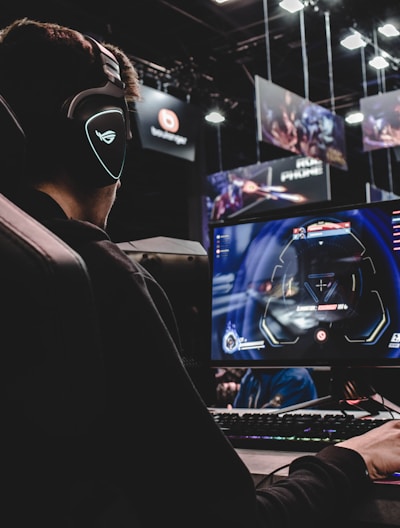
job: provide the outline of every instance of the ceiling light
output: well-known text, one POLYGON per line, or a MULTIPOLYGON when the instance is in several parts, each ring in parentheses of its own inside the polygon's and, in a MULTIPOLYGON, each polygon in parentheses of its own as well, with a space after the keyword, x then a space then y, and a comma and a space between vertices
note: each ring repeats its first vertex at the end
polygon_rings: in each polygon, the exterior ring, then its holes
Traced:
POLYGON ((400 35, 400 33, 395 27, 393 24, 385 24, 384 26, 378 27, 378 31, 382 34, 387 37, 394 37, 400 35))
POLYGON ((282 0, 279 4, 281 7, 291 13, 293 13, 299 11, 304 8, 304 7, 303 3, 298 0, 282 0))
POLYGON ((369 61, 369 65, 379 70, 385 68, 389 66, 389 64, 387 60, 382 56, 376 56, 371 60, 369 61))
POLYGON ((365 47, 367 43, 359 32, 355 31, 354 34, 351 35, 340 41, 340 44, 346 48, 350 50, 353 50, 358 48, 365 47))
POLYGON ((358 111, 355 111, 350 113, 345 117, 345 121, 349 124, 357 124, 362 122, 364 118, 364 116, 362 112, 358 111))
POLYGON ((221 123, 221 122, 225 121, 225 117, 218 111, 213 111, 211 112, 205 116, 206 121, 210 123, 217 124, 221 123))

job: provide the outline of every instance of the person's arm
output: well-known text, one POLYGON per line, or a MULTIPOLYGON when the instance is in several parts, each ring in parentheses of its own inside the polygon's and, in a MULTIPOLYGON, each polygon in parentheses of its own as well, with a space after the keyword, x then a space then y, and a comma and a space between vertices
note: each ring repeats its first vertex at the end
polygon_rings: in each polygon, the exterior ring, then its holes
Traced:
POLYGON ((99 307, 100 326, 103 332, 104 356, 108 379, 109 410, 101 425, 101 434, 96 435, 102 471, 126 493, 139 515, 146 519, 146 526, 156 525, 161 515, 164 523, 178 527, 219 527, 223 525, 239 528, 287 528, 299 525, 315 526, 328 515, 327 511, 340 511, 353 502, 359 490, 367 489, 370 480, 366 475, 364 462, 359 454, 349 449, 329 448, 319 455, 302 458, 292 465, 290 476, 267 489, 256 491, 250 472, 211 416, 184 367, 171 332, 175 332, 174 318, 162 292, 146 274, 108 241, 90 245, 85 255, 99 307))
POLYGON ((300 524, 299 519, 307 520, 307 526, 326 526, 346 517, 350 509, 358 500, 366 498, 372 484, 372 479, 385 476, 400 469, 400 420, 394 420, 376 429, 333 446, 326 447, 315 455, 301 456, 291 463, 288 477, 280 480, 273 485, 257 491, 260 516, 269 520, 269 526, 289 527, 300 524))
MULTIPOLYGON (((228 449, 226 444, 215 429, 213 420, 209 420, 208 412, 199 412, 198 403, 192 400, 192 396, 181 386, 180 391, 181 407, 185 401, 192 410, 185 418, 185 432, 193 431, 190 420, 194 419, 201 437, 174 434, 174 444, 168 447, 171 455, 179 444, 179 452, 183 451, 185 446, 191 445, 192 452, 197 454, 190 457, 190 469, 191 477, 182 478, 182 482, 188 482, 192 495, 192 508, 196 504, 203 504, 201 520, 206 519, 210 527, 213 519, 217 526, 224 518, 227 524, 236 522, 238 527, 253 528, 260 526, 271 528, 289 528, 304 523, 309 527, 327 525, 336 515, 338 519, 345 519, 350 509, 360 497, 364 497, 371 486, 370 469, 363 460, 368 452, 373 459, 379 449, 377 440, 375 447, 369 447, 371 443, 371 435, 364 435, 356 440, 347 441, 347 449, 340 449, 336 446, 328 447, 316 455, 300 457, 291 464, 289 477, 263 490, 257 490, 254 497, 247 469, 242 467, 233 450, 228 449), (219 497, 217 504, 210 508, 214 497, 219 497), (199 439, 201 444, 195 448, 199 439)), ((388 466, 388 471, 394 471, 400 467, 400 430, 389 424, 383 427, 391 430, 390 441, 384 441, 385 453, 381 455, 383 463, 388 466), (391 442, 397 442, 399 451, 390 463, 391 454, 388 447, 391 442)), ((177 457, 173 457, 175 461, 174 468, 175 475, 183 475, 182 468, 177 457)), ((180 484, 174 491, 182 498, 183 490, 180 484)), ((373 434, 375 439, 383 434, 379 431, 373 434)), ((176 371, 174 385, 177 387, 176 371)))
POLYGON ((319 454, 302 456, 293 461, 289 469, 289 476, 280 480, 266 488, 257 490, 257 495, 261 518, 268 519, 268 527, 274 527, 287 528, 305 523, 308 527, 327 526, 334 518, 339 520, 345 518, 351 505, 371 486, 371 481, 368 476, 365 465, 359 454, 351 450, 340 450, 333 446, 323 449, 319 454))

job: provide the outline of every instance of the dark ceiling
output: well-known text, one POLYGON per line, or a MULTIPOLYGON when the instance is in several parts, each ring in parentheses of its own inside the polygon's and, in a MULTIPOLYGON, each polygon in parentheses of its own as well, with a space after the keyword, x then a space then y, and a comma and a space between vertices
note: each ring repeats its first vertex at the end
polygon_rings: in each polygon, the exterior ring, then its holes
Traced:
MULTIPOLYGON (((303 32, 300 13, 290 14, 279 6, 279 0, 235 0, 219 5, 212 0, 113 0, 101 5, 96 0, 61 0, 26 2, 15 0, 1 17, 3 24, 15 16, 25 15, 55 20, 120 44, 132 57, 145 81, 158 80, 163 89, 179 90, 190 95, 195 103, 204 101, 206 95, 245 106, 252 102, 254 76, 257 74, 331 109, 333 96, 337 112, 345 111, 357 105, 358 100, 363 94, 363 78, 359 51, 348 52, 339 43, 352 27, 359 30, 374 42, 374 31, 383 22, 389 20, 400 26, 400 12, 397 0, 305 0, 303 32)), ((388 39, 378 34, 377 45, 395 57, 399 54, 399 39, 388 39)), ((378 88, 376 71, 367 67, 366 78, 370 93, 376 93, 378 88)), ((399 81, 398 72, 390 68, 386 75, 386 90, 397 88, 399 81)), ((375 51, 371 44, 366 49, 366 61, 375 51)))
MULTIPOLYGON (((376 28, 384 22, 392 22, 400 29, 399 0, 304 0, 305 8, 302 14, 290 14, 279 6, 279 0, 235 0, 219 5, 212 0, 112 0, 101 3, 97 0, 13 0, 0 14, 0 24, 5 25, 15 18, 25 16, 67 24, 92 35, 119 45, 129 54, 144 84, 159 88, 198 106, 205 111, 215 104, 225 111, 227 119, 221 128, 223 154, 221 159, 221 142, 218 152, 215 130, 207 124, 206 173, 212 173, 222 168, 227 169, 283 156, 289 154, 257 142, 254 101, 254 77, 258 75, 343 116, 359 106, 359 98, 400 88, 400 71, 397 66, 400 56, 400 37, 389 40, 378 33, 376 28), (358 30, 371 41, 363 52, 346 50, 339 41, 349 34, 351 28, 358 30), (386 51, 394 59, 383 75, 367 65, 377 47, 386 51)), ((345 128, 350 170, 360 172, 360 155, 364 164, 367 155, 362 152, 361 130, 359 125, 345 128)), ((379 172, 387 172, 387 161, 385 157, 379 172)))
POLYGON ((0 15, 2 25, 19 16, 28 16, 65 23, 121 45, 131 56, 145 84, 154 84, 205 108, 213 101, 229 111, 229 118, 237 127, 253 123, 254 76, 258 75, 330 109, 342 115, 358 105, 360 97, 398 88, 400 84, 399 71, 390 67, 386 72, 383 81, 377 77, 377 72, 368 66, 363 76, 360 50, 348 51, 340 45, 340 40, 354 27, 371 39, 371 44, 364 49, 366 62, 374 53, 374 31, 377 36, 376 44, 394 57, 400 56, 399 38, 389 39, 380 35, 376 30, 383 21, 392 21, 400 28, 400 13, 398 0, 304 0, 306 5, 302 16, 298 13, 290 14, 279 6, 279 0, 232 0, 224 4, 216 4, 214 0, 114 0, 101 4, 96 0, 82 0, 22 1, 14 0, 0 15))
POLYGON ((363 70, 360 50, 348 51, 340 45, 340 40, 354 28, 366 35, 372 43, 365 48, 365 64, 375 52, 374 44, 386 51, 394 58, 400 57, 400 38, 387 39, 376 31, 380 24, 389 20, 400 27, 400 12, 397 0, 306 0, 303 14, 290 14, 279 6, 279 0, 232 0, 224 4, 217 4, 212 0, 114 0, 101 4, 96 0, 82 0, 22 1, 14 0, 0 16, 2 26, 19 15, 58 21, 122 46, 131 57, 144 83, 152 85, 191 102, 205 110, 213 104, 218 104, 227 114, 226 126, 246 130, 251 135, 254 128, 254 76, 258 75, 332 110, 341 115, 357 107, 361 97, 395 89, 400 86, 400 78, 396 63, 392 62, 382 78, 369 65, 363 70))

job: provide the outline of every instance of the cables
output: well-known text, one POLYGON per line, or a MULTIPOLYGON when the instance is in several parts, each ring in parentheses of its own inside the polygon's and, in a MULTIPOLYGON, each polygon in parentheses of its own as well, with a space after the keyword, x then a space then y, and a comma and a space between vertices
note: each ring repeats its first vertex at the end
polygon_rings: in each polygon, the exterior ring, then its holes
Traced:
POLYGON ((289 467, 291 463, 287 463, 283 465, 278 467, 266 475, 256 484, 256 488, 257 490, 261 488, 264 485, 269 484, 267 485, 272 484, 272 478, 275 474, 284 469, 289 467))

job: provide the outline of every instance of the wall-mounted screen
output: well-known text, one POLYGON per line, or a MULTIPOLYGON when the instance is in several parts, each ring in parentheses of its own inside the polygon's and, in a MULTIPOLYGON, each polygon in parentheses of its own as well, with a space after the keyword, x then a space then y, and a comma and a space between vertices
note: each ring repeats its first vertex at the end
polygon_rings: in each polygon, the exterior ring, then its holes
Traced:
POLYGON ((318 105, 260 77, 255 75, 255 83, 258 137, 259 141, 267 142, 288 151, 305 156, 314 157, 341 169, 347 170, 345 134, 344 121, 342 117, 335 114, 324 107, 318 105))
POLYGON ((321 161, 313 158, 301 156, 290 156, 284 158, 231 169, 214 173, 207 176, 207 200, 208 220, 213 221, 231 218, 247 217, 257 215, 278 209, 316 202, 323 202, 330 199, 330 180, 329 166, 321 161))
POLYGON ((360 99, 360 110, 364 116, 362 124, 363 145, 364 151, 369 151, 379 149, 400 146, 400 90, 396 90, 360 99))

